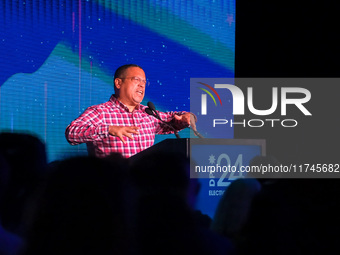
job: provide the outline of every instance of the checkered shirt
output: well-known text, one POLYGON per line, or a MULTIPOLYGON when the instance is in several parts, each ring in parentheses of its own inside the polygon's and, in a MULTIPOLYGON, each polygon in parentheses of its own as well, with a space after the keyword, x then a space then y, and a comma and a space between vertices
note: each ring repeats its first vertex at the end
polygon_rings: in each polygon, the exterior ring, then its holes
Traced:
MULTIPOLYGON (((90 107, 69 125, 66 129, 65 135, 68 142, 72 145, 76 145, 82 143, 86 143, 90 155, 94 155, 98 157, 105 157, 114 152, 120 153, 125 157, 131 157, 139 152, 148 148, 154 144, 155 134, 168 134, 174 132, 155 117, 149 115, 145 112, 146 106, 142 105, 138 105, 133 112, 129 112, 129 109, 112 95, 108 102, 90 107), (126 144, 121 141, 119 137, 113 136, 109 134, 109 126, 139 126, 139 134, 131 134, 134 139, 124 137, 126 144)), ((177 122, 174 118, 175 114, 180 115, 186 112, 158 112, 163 121, 169 122, 173 120, 174 126, 178 131, 189 126, 185 124, 177 122)))

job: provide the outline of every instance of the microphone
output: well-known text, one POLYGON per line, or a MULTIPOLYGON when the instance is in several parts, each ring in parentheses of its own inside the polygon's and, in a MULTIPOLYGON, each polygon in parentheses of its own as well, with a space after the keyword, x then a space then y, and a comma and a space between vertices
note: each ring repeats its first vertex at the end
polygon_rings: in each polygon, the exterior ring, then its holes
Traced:
POLYGON ((180 138, 180 135, 179 137, 178 132, 173 126, 166 122, 161 119, 161 118, 156 110, 156 109, 153 103, 152 102, 148 102, 147 105, 150 108, 146 108, 145 111, 147 114, 153 116, 158 119, 167 126, 171 128, 173 130, 176 137, 176 138, 180 138))
POLYGON ((156 109, 153 103, 149 101, 147 104, 147 105, 152 111, 156 111, 156 109))
POLYGON ((145 111, 148 115, 152 115, 152 116, 156 117, 153 112, 150 108, 146 108, 145 111))
POLYGON ((147 105, 151 110, 153 113, 152 115, 159 119, 159 120, 163 121, 160 117, 157 111, 156 110, 156 109, 153 103, 149 101, 147 104, 147 105))

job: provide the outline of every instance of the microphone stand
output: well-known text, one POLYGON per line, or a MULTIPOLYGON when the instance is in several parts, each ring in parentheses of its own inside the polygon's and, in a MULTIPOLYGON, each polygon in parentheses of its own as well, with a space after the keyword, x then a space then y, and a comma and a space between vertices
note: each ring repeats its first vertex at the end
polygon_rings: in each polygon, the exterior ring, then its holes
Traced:
MULTIPOLYGON (((173 130, 176 137, 176 138, 180 138, 178 132, 173 126, 166 122, 161 119, 153 103, 152 102, 148 102, 147 104, 148 108, 145 109, 145 112, 148 114, 153 116, 158 119, 163 123, 169 127, 173 130)), ((194 134, 200 138, 205 138, 196 130, 195 121, 193 116, 191 113, 190 121, 192 126, 191 130, 195 133, 194 134)), ((190 130, 190 127, 189 128, 190 130)))
POLYGON ((171 125, 168 123, 162 120, 156 110, 151 109, 149 105, 150 101, 148 104, 149 108, 147 108, 146 107, 145 112, 148 114, 156 118, 162 122, 164 124, 169 127, 173 130, 176 137, 176 138, 180 139, 180 137, 177 130, 171 125))

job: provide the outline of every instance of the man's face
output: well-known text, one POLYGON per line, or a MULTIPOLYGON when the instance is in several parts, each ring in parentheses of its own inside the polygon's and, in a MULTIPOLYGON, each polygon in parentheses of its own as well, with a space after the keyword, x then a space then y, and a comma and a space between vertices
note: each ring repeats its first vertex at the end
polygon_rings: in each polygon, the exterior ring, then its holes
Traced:
POLYGON ((138 67, 129 67, 125 72, 123 76, 115 79, 115 85, 119 90, 119 94, 118 99, 124 104, 128 106, 136 106, 141 103, 144 97, 145 93, 145 81, 146 79, 144 71, 138 67))

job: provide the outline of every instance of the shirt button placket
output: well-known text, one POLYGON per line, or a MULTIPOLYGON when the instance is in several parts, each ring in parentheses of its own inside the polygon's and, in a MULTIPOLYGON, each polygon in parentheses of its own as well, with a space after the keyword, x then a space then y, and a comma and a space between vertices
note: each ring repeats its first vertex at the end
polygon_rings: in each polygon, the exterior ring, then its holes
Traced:
MULTIPOLYGON (((136 126, 140 127, 140 117, 138 113, 136 112, 138 111, 135 111, 132 113, 133 125, 136 126)), ((141 141, 142 142, 140 138, 141 138, 141 133, 137 134, 139 135, 134 134, 134 139, 137 145, 138 143, 139 147, 139 151, 140 150, 144 149, 142 147, 141 141)), ((140 133, 140 130, 139 131, 140 133)))

